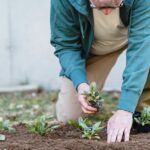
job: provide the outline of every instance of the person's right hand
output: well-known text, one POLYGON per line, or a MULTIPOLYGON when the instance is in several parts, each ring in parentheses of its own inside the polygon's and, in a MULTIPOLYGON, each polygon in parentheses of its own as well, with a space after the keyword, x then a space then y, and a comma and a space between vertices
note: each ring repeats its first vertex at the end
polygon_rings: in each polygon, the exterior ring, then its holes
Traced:
POLYGON ((92 114, 97 112, 97 109, 90 106, 88 102, 87 101, 86 96, 82 95, 82 93, 86 92, 84 91, 89 91, 89 85, 86 83, 81 83, 78 87, 77 91, 78 89, 78 100, 81 105, 82 111, 87 114, 92 114))

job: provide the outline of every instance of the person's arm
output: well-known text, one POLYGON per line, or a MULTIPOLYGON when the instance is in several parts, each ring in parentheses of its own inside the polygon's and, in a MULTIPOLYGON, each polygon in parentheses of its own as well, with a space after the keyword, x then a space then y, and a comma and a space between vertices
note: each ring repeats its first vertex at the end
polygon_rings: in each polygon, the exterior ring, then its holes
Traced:
POLYGON ((129 27, 128 40, 128 46, 126 60, 127 61, 125 70, 123 75, 123 79, 122 90, 120 100, 118 105, 118 109, 120 109, 128 111, 133 113, 134 112, 137 105, 139 99, 142 93, 148 77, 148 74, 150 70, 150 6, 150 2, 149 0, 145 0, 143 4, 143 0, 139 0, 134 2, 134 5, 131 11, 130 23, 129 27))
POLYGON ((51 17, 50 21, 51 25, 51 42, 52 44, 55 48, 55 55, 59 58, 60 64, 62 68, 65 73, 65 76, 72 80, 76 88, 82 83, 88 83, 86 75, 85 64, 85 59, 81 56, 82 50, 81 40, 81 36, 79 24, 78 16, 77 12, 75 15, 75 11, 71 5, 68 0, 51 0, 51 17))
POLYGON ((137 104, 146 82, 150 68, 150 31, 150 1, 148 0, 142 1, 144 0, 134 0, 133 6, 131 12, 130 18, 129 33, 129 43, 127 53, 127 62, 123 77, 124 81, 123 80, 122 91, 119 104, 118 109, 113 116, 109 119, 107 127, 107 134, 108 132, 107 142, 109 143, 118 141, 119 143, 123 139, 123 135, 125 141, 129 141, 130 133, 131 128, 133 119, 132 120, 132 115, 135 110, 137 104))
POLYGON ((55 48, 55 55, 59 58, 60 64, 64 72, 65 72, 65 76, 69 78, 73 83, 79 94, 78 99, 81 105, 81 107, 84 113, 91 113, 89 114, 96 112, 96 109, 89 106, 85 98, 81 93, 89 89, 85 66, 85 58, 82 57, 82 51, 81 36, 79 22, 78 18, 78 14, 73 11, 75 11, 67 0, 51 0, 51 42, 52 44, 55 48))

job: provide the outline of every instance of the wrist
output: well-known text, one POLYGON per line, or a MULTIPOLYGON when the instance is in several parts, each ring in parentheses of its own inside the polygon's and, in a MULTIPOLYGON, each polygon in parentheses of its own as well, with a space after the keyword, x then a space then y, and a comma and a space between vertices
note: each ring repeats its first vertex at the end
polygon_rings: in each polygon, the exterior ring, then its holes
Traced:
POLYGON ((84 91, 88 91, 89 89, 89 85, 86 83, 81 83, 77 88, 77 92, 80 94, 84 92, 84 91))
POLYGON ((133 114, 133 113, 128 111, 119 109, 120 110, 115 111, 118 112, 116 113, 128 115, 132 116, 133 114))

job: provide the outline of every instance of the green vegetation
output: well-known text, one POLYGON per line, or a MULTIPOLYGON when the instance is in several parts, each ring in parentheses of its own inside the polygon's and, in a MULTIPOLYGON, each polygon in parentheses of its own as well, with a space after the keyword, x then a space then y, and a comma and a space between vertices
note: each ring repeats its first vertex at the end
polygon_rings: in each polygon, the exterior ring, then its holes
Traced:
MULTIPOLYGON (((45 115, 48 119, 49 116, 55 116, 55 103, 57 99, 58 91, 53 91, 51 92, 45 92, 37 94, 38 93, 21 93, 5 94, 1 94, 0 97, 0 117, 1 117, 5 120, 11 120, 9 121, 13 124, 16 124, 22 122, 24 123, 33 121, 34 120, 39 116, 45 115)), ((103 111, 100 112, 90 116, 88 117, 92 120, 101 120, 105 122, 112 114, 112 112, 116 109, 116 105, 118 100, 117 96, 118 98, 119 93, 113 92, 112 93, 108 92, 100 92, 104 100, 105 98, 105 103, 103 103, 103 111)), ((51 118, 50 120, 47 121, 51 121, 51 118)))
MULTIPOLYGON (((55 120, 54 118, 50 118, 50 116, 54 116, 55 118, 55 103, 57 99, 57 97, 58 91, 54 91, 47 93, 48 92, 38 93, 40 94, 34 93, 21 93, 5 94, 1 94, 0 97, 0 119, 3 118, 3 120, 10 120, 9 123, 4 123, 6 124, 10 124, 6 127, 12 127, 12 125, 15 125, 21 123, 21 122, 26 124, 32 132, 42 135, 44 135, 50 132, 56 128, 60 127, 60 125, 59 124, 51 125, 51 123, 55 120)), ((100 121, 105 122, 112 114, 112 110, 114 112, 117 101, 116 94, 112 93, 105 92, 101 92, 101 96, 105 99, 105 103, 103 105, 103 111, 97 113, 93 115, 88 116, 88 118, 85 122, 89 124, 87 125, 93 125, 98 120, 102 120, 100 121)), ((79 127, 79 123, 74 121, 74 125, 75 123, 77 127, 78 125, 79 127)), ((1 137, 4 139, 4 136, 1 137)))
MULTIPOLYGON (((1 131, 15 132, 16 131, 15 128, 12 127, 12 125, 9 120, 3 120, 3 118, 0 118, 0 131, 1 131)), ((6 140, 6 136, 2 134, 0 134, 0 141, 5 141, 6 140)))
POLYGON ((1 134, 0 135, 0 141, 5 141, 6 139, 5 135, 1 134))
POLYGON ((137 118, 134 118, 137 123, 143 126, 149 124, 150 124, 150 107, 145 107, 141 113, 141 116, 137 118))
POLYGON ((79 128, 82 132, 82 138, 91 139, 100 139, 99 133, 105 128, 102 126, 102 122, 101 121, 97 122, 94 123, 94 122, 87 118, 83 119, 85 118, 81 117, 77 120, 79 121, 70 121, 68 122, 69 124, 75 126, 73 127, 79 128))
POLYGON ((48 119, 49 121, 49 119, 53 119, 53 117, 49 118, 45 118, 47 117, 43 115, 44 116, 40 116, 36 118, 33 122, 28 122, 26 123, 27 127, 32 131, 30 132, 36 133, 42 136, 44 136, 49 132, 54 131, 52 130, 56 129, 60 127, 60 124, 51 125, 50 127, 48 119))
POLYGON ((1 131, 5 131, 14 132, 15 130, 15 128, 13 128, 9 120, 3 120, 3 118, 0 122, 0 129, 1 131))
POLYGON ((96 83, 95 82, 91 82, 89 92, 85 91, 82 95, 86 96, 87 100, 90 104, 91 106, 97 108, 98 112, 100 108, 101 110, 103 102, 102 95, 97 89, 96 83))
POLYGON ((58 91, 51 92, 47 93, 45 92, 37 94, 38 93, 21 93, 5 94, 1 94, 0 97, 0 117, 1 117, 6 120, 8 120, 7 119, 16 124, 16 123, 21 122, 26 122, 31 121, 37 118, 37 116, 43 116, 41 115, 50 116, 54 115, 54 110, 55 102, 57 98, 58 91))

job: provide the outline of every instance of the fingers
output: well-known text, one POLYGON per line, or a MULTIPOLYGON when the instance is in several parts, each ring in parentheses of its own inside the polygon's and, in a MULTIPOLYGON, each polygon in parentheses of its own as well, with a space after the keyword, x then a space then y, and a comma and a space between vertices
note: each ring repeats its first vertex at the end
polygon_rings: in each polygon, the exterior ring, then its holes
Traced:
POLYGON ((121 142, 122 138, 123 138, 124 130, 122 129, 121 128, 118 132, 117 138, 117 142, 121 142))
POLYGON ((112 142, 113 143, 114 141, 115 143, 118 135, 118 128, 116 129, 114 129, 113 133, 112 133, 110 142, 112 142))
POLYGON ((125 142, 129 141, 130 135, 130 131, 131 129, 126 128, 125 131, 125 138, 124 140, 125 142))
POLYGON ((132 125, 132 113, 131 113, 124 111, 119 110, 117 111, 116 111, 114 115, 109 119, 107 126, 107 142, 110 143, 117 142, 121 142, 123 138, 125 142, 129 141, 131 127, 132 125))
POLYGON ((121 141, 123 137, 124 129, 119 129, 121 130, 117 129, 115 129, 111 130, 111 128, 108 133, 108 135, 107 142, 110 143, 117 142, 121 142, 121 141))
POLYGON ((83 107, 81 107, 83 112, 87 114, 93 114, 94 112, 89 111, 83 107))
POLYGON ((117 129, 112 129, 114 130, 110 129, 108 135, 107 142, 110 143, 116 142, 118 134, 118 129, 116 128, 117 129))
POLYGON ((107 143, 111 143, 111 139, 113 132, 113 130, 109 130, 107 136, 107 143))
POLYGON ((80 96, 79 99, 79 101, 81 105, 81 107, 84 113, 91 114, 97 112, 97 109, 90 106, 88 104, 85 98, 86 97, 80 96))
POLYGON ((109 123, 108 121, 107 128, 107 143, 119 142, 123 141, 122 140, 124 136, 124 141, 127 142, 125 141, 129 141, 130 131, 129 129, 125 129, 124 127, 116 128, 111 124, 111 120, 109 123))

